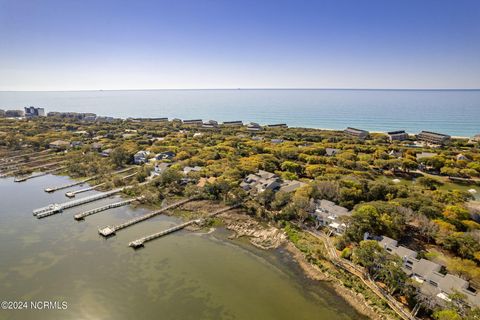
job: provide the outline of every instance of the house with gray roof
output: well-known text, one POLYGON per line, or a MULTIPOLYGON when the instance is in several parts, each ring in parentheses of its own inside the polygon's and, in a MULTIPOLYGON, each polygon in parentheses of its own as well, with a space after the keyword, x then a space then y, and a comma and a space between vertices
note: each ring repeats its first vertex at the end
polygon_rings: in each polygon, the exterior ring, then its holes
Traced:
POLYGON ((325 148, 326 156, 334 156, 340 152, 341 151, 340 149, 330 148, 325 148))
POLYGON ((402 246, 398 246, 397 241, 386 236, 376 237, 369 237, 367 233, 366 239, 374 239, 378 241, 380 246, 390 253, 399 256, 403 262, 402 270, 416 282, 422 292, 435 298, 436 304, 443 305, 450 301, 449 294, 459 293, 465 296, 466 302, 473 307, 480 307, 480 296, 475 289, 472 288, 469 282, 455 275, 446 273, 442 273, 442 266, 434 262, 422 258, 420 259, 417 258, 417 252, 402 246))
POLYGON ((351 216, 351 211, 344 207, 336 205, 334 202, 324 199, 316 202, 316 208, 313 213, 313 217, 315 218, 317 228, 322 227, 327 227, 335 234, 340 235, 344 233, 347 226, 345 222, 345 218, 351 216))
POLYGON ((137 164, 143 164, 147 162, 148 161, 148 157, 150 153, 149 151, 138 151, 134 156, 134 163, 137 164))

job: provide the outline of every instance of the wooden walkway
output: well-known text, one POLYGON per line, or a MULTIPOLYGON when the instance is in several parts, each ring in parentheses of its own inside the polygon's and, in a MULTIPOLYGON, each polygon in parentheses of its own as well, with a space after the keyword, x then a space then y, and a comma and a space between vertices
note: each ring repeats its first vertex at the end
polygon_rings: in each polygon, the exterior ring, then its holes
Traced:
POLYGON ((89 210, 78 214, 74 215, 74 219, 78 221, 79 220, 84 220, 85 217, 96 214, 97 213, 108 210, 108 209, 115 208, 128 205, 136 201, 141 201, 144 197, 142 196, 140 197, 139 197, 122 201, 110 204, 100 207, 89 210))
POLYGON ((129 243, 129 246, 135 249, 139 248, 144 246, 144 243, 164 236, 183 229, 188 226, 194 224, 200 224, 206 219, 211 218, 215 216, 230 210, 239 206, 240 205, 232 206, 218 210, 210 214, 207 218, 203 219, 195 219, 172 227, 154 234, 143 237, 139 239, 133 241, 129 243))
MULTIPOLYGON (((83 184, 94 179, 98 178, 98 176, 91 176, 93 177, 86 178, 82 180, 78 181, 68 184, 55 187, 49 187, 44 189, 45 192, 50 193, 60 190, 66 189, 72 187, 83 184)), ((130 168, 123 169, 112 173, 110 174, 118 174, 129 171, 129 170, 134 169, 134 167, 130 167, 130 168)))
POLYGON ((46 149, 48 150, 45 150, 37 152, 28 153, 6 157, 0 159, 0 163, 4 163, 14 161, 16 161, 16 159, 29 156, 41 154, 46 152, 50 152, 53 150, 49 149, 46 149))
POLYGON ((47 154, 28 159, 23 159, 11 162, 7 164, 4 164, 0 166, 0 171, 2 171, 14 169, 20 166, 30 165, 37 162, 42 161, 51 160, 51 159, 56 157, 56 154, 47 154))
MULTIPOLYGON (((48 168, 52 166, 63 164, 65 161, 61 160, 63 161, 60 161, 44 164, 37 166, 28 168, 28 170, 34 170, 48 168)), ((16 175, 15 174, 20 172, 25 169, 18 169, 5 173, 3 173, 0 177, 1 178, 12 175, 16 175)))
POLYGON ((43 190, 48 193, 52 193, 56 191, 69 188, 74 186, 81 185, 96 178, 96 176, 88 178, 87 178, 80 181, 77 181, 69 184, 63 185, 56 187, 48 187, 43 190))
MULTIPOLYGON (((82 189, 66 192, 65 195, 67 197, 72 198, 76 196, 78 194, 94 190, 106 184, 105 182, 99 184, 82 189)), ((138 173, 134 173, 123 177, 121 177, 121 180, 123 180, 127 179, 136 175, 138 173)), ((116 174, 125 172, 130 170, 134 168, 132 167, 130 168, 127 169, 129 170, 122 170, 112 174, 116 174)))
POLYGON ((99 234, 105 237, 113 236, 118 231, 145 220, 149 219, 162 213, 168 210, 184 204, 192 200, 193 199, 185 199, 174 203, 167 206, 163 208, 144 215, 130 220, 118 225, 114 226, 108 226, 98 229, 99 234))
POLYGON ((18 177, 14 179, 14 182, 23 182, 28 180, 31 179, 47 175, 51 173, 57 172, 66 168, 68 167, 66 166, 63 166, 56 168, 42 172, 41 172, 37 174, 21 177, 18 177))

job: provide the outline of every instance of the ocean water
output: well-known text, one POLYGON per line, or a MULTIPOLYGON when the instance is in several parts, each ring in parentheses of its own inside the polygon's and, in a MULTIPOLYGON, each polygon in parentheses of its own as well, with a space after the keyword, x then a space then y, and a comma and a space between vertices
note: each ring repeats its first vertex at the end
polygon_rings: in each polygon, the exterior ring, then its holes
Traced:
POLYGON ((373 131, 387 131, 403 129, 411 133, 427 130, 459 136, 470 136, 480 133, 480 90, 243 90, 168 90, 110 91, 40 92, 0 92, 0 109, 17 108, 29 105, 45 107, 47 111, 63 111, 94 112, 98 114, 119 117, 163 117, 188 119, 201 118, 205 120, 212 119, 219 121, 238 120, 258 122, 262 124, 277 123, 286 123, 291 126, 300 127, 340 129, 351 126, 373 131))

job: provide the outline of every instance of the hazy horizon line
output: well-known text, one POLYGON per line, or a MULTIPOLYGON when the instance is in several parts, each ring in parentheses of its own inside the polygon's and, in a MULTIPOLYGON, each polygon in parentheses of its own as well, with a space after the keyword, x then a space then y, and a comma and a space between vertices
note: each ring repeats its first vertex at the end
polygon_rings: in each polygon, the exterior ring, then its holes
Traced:
POLYGON ((84 92, 107 91, 218 91, 222 90, 226 91, 243 90, 247 91, 262 90, 280 91, 283 90, 302 90, 309 91, 307 90, 342 91, 480 91, 480 88, 287 88, 251 88, 245 87, 247 88, 166 88, 144 89, 88 89, 66 90, 0 90, 0 93, 5 92, 84 92))

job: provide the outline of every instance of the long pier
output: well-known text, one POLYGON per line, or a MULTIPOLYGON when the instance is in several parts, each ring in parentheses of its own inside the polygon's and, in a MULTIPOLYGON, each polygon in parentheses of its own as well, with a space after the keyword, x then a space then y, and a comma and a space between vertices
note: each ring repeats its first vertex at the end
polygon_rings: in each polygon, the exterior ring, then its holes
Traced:
MULTIPOLYGON (((34 170, 38 169, 47 168, 56 165, 64 163, 66 161, 58 161, 56 162, 50 163, 37 166, 28 168, 28 170, 34 170)), ((9 175, 13 175, 23 170, 24 169, 18 169, 5 173, 3 173, 0 177, 1 178, 5 177, 9 175)))
POLYGON ((13 161, 7 164, 4 164, 0 165, 0 170, 3 171, 18 167, 19 166, 30 165, 37 162, 42 161, 50 160, 56 156, 55 154, 47 154, 28 159, 22 159, 18 160, 13 163, 12 164, 13 161))
MULTIPOLYGON (((45 192, 49 193, 53 193, 53 192, 65 189, 79 185, 81 185, 85 183, 94 179, 98 178, 98 176, 91 176, 93 177, 86 178, 82 180, 74 182, 69 184, 63 185, 56 187, 49 187, 44 189, 45 192)), ((125 169, 124 169, 111 173, 113 174, 117 174, 129 171, 133 169, 134 169, 134 167, 130 167, 125 169)))
POLYGON ((103 183, 102 183, 92 186, 86 188, 73 191, 66 192, 65 195, 67 197, 71 198, 75 197, 76 194, 78 194, 94 190, 99 187, 100 187, 106 184, 105 182, 103 183))
POLYGON ((122 191, 127 187, 122 187, 109 191, 93 195, 79 199, 66 202, 59 204, 52 204, 48 206, 41 208, 33 210, 33 215, 40 219, 49 216, 59 213, 66 209, 82 205, 91 202, 106 198, 122 191))
MULTIPOLYGON (((71 191, 65 193, 65 196, 71 198, 75 197, 76 194, 78 194, 94 190, 106 184, 105 182, 99 184, 82 189, 71 191)), ((122 180, 127 179, 136 175, 138 173, 134 173, 129 175, 128 175, 121 178, 122 180)), ((132 169, 129 168, 128 170, 124 170, 121 172, 125 172, 132 169)))
POLYGON ((114 226, 107 226, 98 230, 100 235, 106 237, 113 236, 118 231, 140 222, 151 218, 160 214, 168 210, 186 203, 192 200, 191 198, 176 202, 156 211, 147 214, 130 220, 118 225, 114 226))
POLYGON ((91 177, 78 181, 74 182, 69 184, 63 185, 56 187, 49 187, 44 189, 44 191, 48 193, 52 193, 56 191, 69 188, 75 186, 83 184, 96 178, 96 176, 92 177, 91 177))
POLYGON ((53 173, 64 169, 68 166, 63 166, 49 170, 33 175, 28 176, 20 177, 14 179, 14 182, 22 182, 31 179, 47 175, 48 174, 53 173))
POLYGON ((3 163, 9 162, 18 158, 26 157, 27 156, 36 155, 47 152, 51 152, 53 150, 48 149, 42 151, 29 153, 12 156, 0 159, 0 162, 3 163))
POLYGON ((79 220, 84 220, 85 217, 104 211, 113 208, 115 208, 131 204, 133 202, 142 200, 144 197, 142 196, 140 197, 139 197, 122 201, 110 204, 96 208, 90 210, 74 215, 74 219, 78 221, 79 220))
MULTIPOLYGON (((187 222, 183 223, 162 231, 144 237, 133 241, 129 243, 129 246, 135 249, 138 248, 143 247, 145 242, 147 242, 164 236, 177 231, 181 230, 190 225, 195 224, 200 224, 206 219, 195 219, 187 222)), ((218 210, 207 216, 207 218, 210 218, 232 209, 240 205, 236 205, 232 206, 218 210)))

